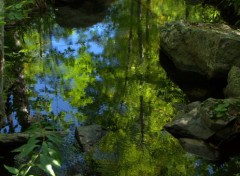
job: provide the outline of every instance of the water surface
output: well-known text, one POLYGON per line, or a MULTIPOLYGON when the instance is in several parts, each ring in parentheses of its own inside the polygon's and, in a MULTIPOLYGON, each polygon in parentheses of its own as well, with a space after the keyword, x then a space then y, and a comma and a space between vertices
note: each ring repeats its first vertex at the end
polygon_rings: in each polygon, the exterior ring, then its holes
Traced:
MULTIPOLYGON (((21 57, 16 56, 19 60, 7 60, 9 76, 9 80, 13 82, 12 86, 7 88, 9 100, 9 114, 15 119, 20 119, 22 115, 28 115, 37 119, 42 117, 59 122, 61 128, 66 128, 71 124, 78 125, 99 124, 110 131, 94 149, 90 155, 93 160, 85 160, 92 166, 91 172, 86 171, 85 175, 124 176, 137 176, 142 175, 146 176, 169 175, 179 176, 188 175, 197 175, 200 164, 196 164, 194 157, 185 153, 176 140, 163 130, 163 126, 173 118, 175 114, 173 104, 187 102, 185 94, 167 77, 166 73, 159 63, 160 26, 167 22, 185 20, 192 23, 199 22, 215 22, 219 20, 219 13, 211 7, 203 7, 199 5, 191 5, 182 0, 149 0, 145 1, 129 0, 119 0, 111 4, 105 14, 101 13, 95 21, 91 14, 91 22, 82 24, 78 23, 71 23, 69 17, 59 16, 67 13, 60 13, 62 7, 54 7, 46 14, 34 18, 17 32, 19 36, 18 40, 22 44, 16 49, 22 53, 21 57), (11 70, 17 70, 12 74, 11 70), (69 22, 63 24, 64 20, 69 22), (24 107, 28 111, 23 111, 24 107), (62 17, 63 21, 58 19, 62 17)), ((21 131, 21 122, 15 120, 12 127, 8 126, 1 131, 21 131)), ((72 161, 73 165, 81 163, 82 157, 76 157, 75 152, 72 161)), ((86 13, 87 9, 82 12, 84 8, 79 8, 82 14, 86 13)), ((202 172, 208 173, 205 166, 202 172)))

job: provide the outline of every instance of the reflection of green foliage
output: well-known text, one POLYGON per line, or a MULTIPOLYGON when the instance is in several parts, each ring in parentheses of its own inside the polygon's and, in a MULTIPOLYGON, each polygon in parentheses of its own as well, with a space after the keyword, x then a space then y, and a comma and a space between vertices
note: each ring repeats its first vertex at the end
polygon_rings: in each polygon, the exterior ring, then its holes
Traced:
MULTIPOLYGON (((42 92, 46 94, 44 95, 49 97, 39 97, 34 90, 29 91, 29 95, 33 97, 38 97, 36 102, 33 104, 34 108, 41 107, 41 110, 45 109, 46 113, 51 111, 50 107, 52 102, 49 98, 51 97, 51 94, 56 94, 60 93, 65 99, 69 100, 72 106, 83 106, 90 102, 91 102, 91 98, 85 98, 85 90, 86 86, 94 80, 92 72, 94 65, 89 54, 85 52, 83 48, 79 51, 79 55, 75 57, 71 55, 71 51, 68 49, 61 53, 54 50, 50 50, 49 54, 44 57, 40 55, 39 51, 44 53, 45 47, 51 42, 45 37, 45 33, 49 32, 50 29, 48 27, 43 30, 41 35, 38 29, 30 29, 24 37, 24 48, 20 52, 25 54, 25 57, 27 61, 24 65, 24 70, 25 78, 30 84, 36 83, 37 78, 42 80, 52 88, 52 90, 47 87, 43 88, 42 92), (70 56, 66 57, 65 54, 70 55, 70 56)), ((56 38, 58 38, 58 34, 61 37, 63 33, 58 33, 56 38)), ((49 26, 45 24, 40 21, 43 26, 49 26)), ((42 29, 42 26, 39 28, 42 29)))
MULTIPOLYGON (((133 14, 129 15, 131 2, 126 0, 117 2, 113 8, 114 15, 110 13, 107 19, 111 19, 114 24, 110 24, 98 37, 98 32, 91 31, 95 36, 96 42, 104 48, 103 53, 98 55, 93 53, 89 54, 84 43, 88 40, 84 33, 79 36, 79 40, 82 46, 77 56, 73 56, 70 48, 62 53, 56 53, 53 48, 47 56, 42 55, 51 38, 46 35, 53 32, 56 40, 63 38, 67 40, 69 34, 73 33, 74 29, 67 31, 60 28, 55 29, 52 21, 40 18, 38 25, 33 25, 34 29, 24 35, 25 46, 21 51, 28 62, 24 64, 24 75, 29 84, 35 84, 38 77, 53 89, 52 92, 45 87, 41 91, 46 94, 42 97, 33 90, 28 92, 30 96, 34 98, 33 108, 39 112, 44 111, 51 114, 51 104, 50 95, 54 94, 62 96, 73 106, 81 109, 81 113, 73 114, 74 117, 86 118, 86 123, 98 123, 112 130, 99 144, 98 148, 92 153, 101 174, 107 176, 117 175, 122 176, 127 175, 131 176, 146 175, 183 176, 194 175, 194 158, 185 154, 176 140, 163 131, 163 127, 175 115, 171 104, 184 101, 184 95, 179 88, 168 79, 165 72, 159 65, 159 25, 169 21, 184 19, 194 22, 216 22, 220 14, 212 8, 204 8, 200 6, 187 7, 183 0, 156 0, 147 5, 142 3, 142 22, 138 26, 138 20, 134 17, 139 16, 137 8, 137 1, 133 1, 133 14), (142 46, 143 58, 138 57, 142 46), (141 27, 142 35, 138 33, 141 27), (147 17, 148 9, 151 14, 147 17), (142 45, 138 43, 141 38, 142 45), (132 31, 132 39, 130 35, 130 31, 132 31), (99 76, 99 80, 94 79, 99 76)), ((58 114, 60 115, 48 114, 48 117, 56 123, 61 123, 64 128, 68 124, 64 123, 65 111, 58 114)), ((49 150, 40 168, 51 174, 51 170, 46 169, 45 165, 54 164, 49 159, 49 150)), ((225 113, 227 106, 218 105, 214 110, 220 114, 225 113)), ((31 153, 35 153, 35 142, 26 145, 31 153)), ((46 145, 51 148, 47 141, 36 147, 46 151, 46 145)))
POLYGON ((71 86, 70 90, 66 91, 64 94, 66 99, 68 99, 73 106, 84 106, 87 104, 92 102, 91 98, 86 97, 85 90, 89 83, 93 82, 94 80, 91 75, 93 70, 93 65, 90 54, 85 53, 81 53, 78 58, 76 58, 73 60, 69 60, 66 65, 63 65, 62 69, 63 79, 64 83, 69 82, 71 86))
POLYGON ((182 20, 186 20, 190 22, 219 22, 220 20, 220 14, 217 10, 212 7, 208 7, 208 6, 203 7, 201 4, 197 5, 187 5, 184 0, 175 1, 171 0, 162 0, 158 1, 152 1, 151 6, 151 11, 155 16, 156 14, 156 19, 158 23, 162 24, 166 22, 173 21, 182 20))
MULTIPOLYGON (((94 102, 81 109, 86 114, 88 123, 98 123, 112 130, 100 143, 92 155, 96 165, 97 171, 106 176, 122 176, 127 175, 131 176, 146 175, 152 176, 158 175, 181 176, 194 175, 193 158, 185 155, 177 141, 163 131, 163 126, 174 116, 172 103, 184 101, 184 96, 180 89, 169 80, 168 80, 165 72, 159 65, 159 57, 158 53, 159 41, 157 26, 153 18, 148 19, 150 22, 149 41, 144 40, 146 33, 144 26, 147 26, 144 15, 141 24, 143 28, 143 46, 144 60, 139 57, 139 26, 135 17, 138 15, 136 11, 129 18, 130 7, 127 1, 124 8, 114 13, 119 14, 113 17, 114 22, 119 27, 115 29, 115 37, 105 36, 109 40, 104 40, 101 44, 104 46, 103 59, 96 63, 96 71, 101 80, 96 82, 91 88, 95 90, 93 94, 94 98, 94 102), (132 38, 130 38, 129 31, 132 27, 132 38), (126 24, 132 17, 132 23, 126 24), (131 43, 136 47, 130 47, 131 43)), ((134 9, 138 6, 134 0, 134 9)), ((157 8, 161 7, 152 4, 152 7, 157 8)), ((159 3, 159 1, 155 1, 152 3, 159 3)), ((142 14, 146 14, 144 10, 142 14)))
POLYGON ((98 154, 103 157, 98 157, 97 152, 94 156, 97 163, 99 167, 98 170, 106 176, 116 175, 119 176, 129 175, 133 176, 144 175, 166 175, 172 176, 193 175, 193 163, 190 157, 189 158, 185 157, 182 150, 175 140, 158 130, 158 131, 147 133, 145 135, 146 140, 143 146, 135 140, 131 131, 135 129, 125 129, 113 133, 109 133, 101 142, 99 147, 101 154, 98 154))

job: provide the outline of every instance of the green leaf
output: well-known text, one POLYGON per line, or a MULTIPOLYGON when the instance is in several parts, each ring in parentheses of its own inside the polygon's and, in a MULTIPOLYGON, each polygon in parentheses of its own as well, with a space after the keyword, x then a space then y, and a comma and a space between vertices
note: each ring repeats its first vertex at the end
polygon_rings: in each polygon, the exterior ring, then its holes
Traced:
POLYGON ((51 164, 52 160, 53 159, 47 156, 48 155, 40 154, 40 161, 43 166, 45 166, 49 164, 51 164))
POLYGON ((22 154, 23 151, 28 149, 29 148, 35 147, 34 148, 40 145, 35 145, 40 141, 35 139, 36 138, 30 138, 28 141, 28 143, 21 146, 11 151, 14 152, 21 152, 22 154))
POLYGON ((40 164, 37 164, 37 168, 38 167, 44 171, 52 176, 56 176, 54 170, 53 170, 51 165, 49 164, 48 164, 44 166, 40 164))
POLYGON ((51 162, 54 166, 59 167, 61 167, 61 156, 60 152, 57 151, 51 148, 48 148, 49 154, 51 156, 52 160, 52 162, 51 162))
POLYGON ((48 146, 46 142, 44 141, 42 144, 42 150, 44 155, 48 155, 48 146))
POLYGON ((49 140, 56 144, 60 144, 62 141, 60 137, 58 136, 48 135, 50 136, 47 136, 49 140))
POLYGON ((55 152, 58 152, 59 150, 58 146, 53 143, 51 141, 50 142, 47 142, 49 149, 50 152, 52 152, 54 150, 55 152), (52 149, 50 150, 50 149, 52 149), (51 150, 52 150, 52 151, 51 150))
POLYGON ((52 169, 52 165, 48 164, 46 167, 47 172, 52 176, 55 176, 54 170, 52 169))
POLYGON ((29 152, 32 152, 35 148, 39 146, 40 145, 25 145, 28 147, 25 147, 21 153, 20 152, 19 157, 25 157, 31 153, 29 152))
POLYGON ((228 107, 229 107, 230 104, 226 102, 219 104, 215 107, 214 111, 219 112, 226 112, 228 107))
POLYGON ((10 173, 15 174, 15 175, 19 173, 19 170, 16 168, 4 165, 4 166, 10 173))
POLYGON ((57 160, 53 159, 52 164, 56 167, 60 168, 61 166, 61 164, 59 160, 57 160))
POLYGON ((33 145, 38 143, 39 142, 41 141, 39 140, 38 140, 34 137, 32 137, 29 139, 27 144, 29 145, 33 145))
POLYGON ((40 130, 39 131, 40 125, 36 123, 35 123, 33 124, 29 127, 25 133, 30 135, 34 135, 34 134, 39 132, 40 130))
POLYGON ((218 107, 217 106, 214 110, 218 112, 223 112, 227 111, 227 108, 218 107))
POLYGON ((42 155, 40 155, 40 159, 41 165, 40 163, 41 168, 52 176, 55 176, 55 174, 52 168, 51 162, 52 164, 53 159, 45 155, 40 154, 42 155))
POLYGON ((49 155, 53 158, 57 160, 61 160, 61 156, 59 151, 57 150, 55 149, 57 148, 51 148, 53 147, 49 148, 48 149, 49 155))
POLYGON ((26 146, 26 144, 23 145, 11 151, 12 152, 21 152, 23 149, 24 151, 24 149, 26 146))

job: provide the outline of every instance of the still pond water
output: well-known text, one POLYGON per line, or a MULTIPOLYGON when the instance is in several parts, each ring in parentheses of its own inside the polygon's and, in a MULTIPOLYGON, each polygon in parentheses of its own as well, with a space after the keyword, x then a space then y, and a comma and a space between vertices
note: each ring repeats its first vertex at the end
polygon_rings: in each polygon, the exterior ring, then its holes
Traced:
MULTIPOLYGON (((168 78, 166 73, 159 63, 160 26, 167 22, 182 20, 193 22, 215 22, 219 20, 219 13, 211 7, 203 7, 199 4, 189 4, 182 0, 148 0, 143 2, 135 0, 119 0, 99 7, 88 3, 80 6, 74 5, 61 5, 50 8, 48 12, 38 15, 27 22, 26 26, 19 27, 18 32, 15 31, 14 40, 20 43, 7 42, 10 48, 22 54, 15 56, 15 60, 7 59, 6 64, 6 71, 9 75, 9 82, 15 82, 8 90, 8 114, 15 118, 20 118, 22 114, 37 117, 47 117, 54 120, 58 119, 65 127, 69 124, 78 125, 98 124, 110 131, 94 149, 91 155, 93 159, 91 171, 85 171, 85 175, 122 176, 172 176, 211 175, 211 170, 207 163, 203 162, 184 152, 176 140, 163 130, 163 126, 174 117, 173 103, 183 103, 188 101, 184 93, 168 78)), ((84 156, 79 154, 73 149, 65 152, 66 161, 63 167, 70 167, 78 163, 84 164, 83 160, 84 156)), ((21 126, 15 119, 13 126, 4 128, 1 132, 16 131, 21 131, 21 126)), ((72 139, 65 141, 68 146, 73 145, 72 139)), ((85 170, 78 165, 76 173, 85 170)))

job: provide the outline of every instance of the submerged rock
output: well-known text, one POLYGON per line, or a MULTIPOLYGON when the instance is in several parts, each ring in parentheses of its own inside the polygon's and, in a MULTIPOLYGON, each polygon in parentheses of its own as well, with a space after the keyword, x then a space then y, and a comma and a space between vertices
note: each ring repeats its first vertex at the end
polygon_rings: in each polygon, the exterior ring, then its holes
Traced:
POLYGON ((168 23, 161 28, 161 50, 174 64, 178 69, 185 71, 194 72, 207 77, 209 79, 217 78, 226 77, 230 69, 233 65, 240 66, 240 31, 231 29, 229 26, 222 24, 202 24, 192 25, 187 23, 181 22, 171 22, 173 23, 168 23))
POLYGON ((87 152, 91 150, 94 146, 95 145, 99 142, 101 138, 107 134, 107 131, 103 129, 100 125, 91 125, 87 126, 83 126, 77 127, 75 132, 75 136, 83 152, 87 152))
POLYGON ((189 107, 192 107, 183 111, 169 124, 165 125, 165 129, 169 132, 175 137, 179 139, 180 143, 185 150, 189 152, 210 160, 215 161, 224 160, 232 156, 239 155, 240 153, 240 141, 239 143, 240 135, 240 98, 218 99, 209 98, 201 103, 199 102, 195 102, 193 107, 190 103, 189 107))

